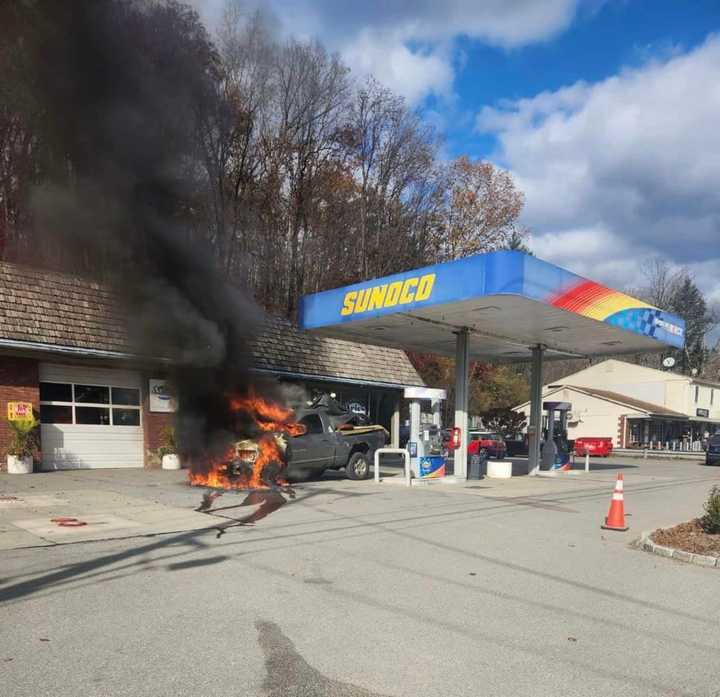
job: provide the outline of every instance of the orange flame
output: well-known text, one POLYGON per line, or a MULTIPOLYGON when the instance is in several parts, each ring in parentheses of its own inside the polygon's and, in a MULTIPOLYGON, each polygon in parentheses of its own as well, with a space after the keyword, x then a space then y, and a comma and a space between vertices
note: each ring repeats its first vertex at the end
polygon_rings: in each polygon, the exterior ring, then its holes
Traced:
POLYGON ((291 435, 300 435, 305 432, 305 428, 296 422, 293 410, 278 404, 262 398, 252 392, 246 397, 230 397, 230 408, 236 412, 240 411, 250 414, 259 428, 264 431, 287 432, 291 435))
POLYGON ((294 411, 250 392, 247 397, 232 396, 228 397, 230 408, 235 412, 242 412, 250 416, 256 426, 262 433, 258 438, 251 440, 241 440, 230 448, 222 458, 212 461, 206 471, 201 472, 190 470, 188 476, 191 485, 228 489, 267 488, 273 483, 283 485, 287 483, 280 477, 286 466, 284 434, 295 436, 305 433, 305 427, 296 421, 294 411))

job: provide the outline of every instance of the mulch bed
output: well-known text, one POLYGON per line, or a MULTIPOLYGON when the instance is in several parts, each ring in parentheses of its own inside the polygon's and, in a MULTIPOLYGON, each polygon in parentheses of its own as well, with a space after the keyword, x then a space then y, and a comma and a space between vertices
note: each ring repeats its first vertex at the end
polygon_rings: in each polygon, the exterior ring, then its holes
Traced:
POLYGON ((700 517, 667 529, 659 529, 653 532, 651 537, 654 542, 660 545, 674 548, 701 555, 720 557, 720 534, 708 534, 703 530, 700 517))

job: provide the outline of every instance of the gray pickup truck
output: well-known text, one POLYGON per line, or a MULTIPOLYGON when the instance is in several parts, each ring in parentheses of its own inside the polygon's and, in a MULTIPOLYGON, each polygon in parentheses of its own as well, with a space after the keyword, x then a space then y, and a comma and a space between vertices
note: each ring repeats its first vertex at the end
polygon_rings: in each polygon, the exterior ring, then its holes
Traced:
MULTIPOLYGON (((304 433, 292 436, 284 432, 274 433, 280 456, 285 461, 266 467, 264 477, 269 482, 281 475, 289 481, 304 481, 329 469, 344 469, 348 478, 356 480, 369 478, 371 471, 371 464, 376 450, 388 443, 389 435, 385 428, 379 425, 368 424, 362 416, 345 410, 333 399, 326 395, 296 411, 297 422, 304 427, 304 433)), ((258 440, 247 439, 235 443, 235 458, 225 464, 229 478, 248 476, 260 452, 258 440)))
POLYGON ((313 476, 318 476, 327 469, 344 469, 348 478, 357 480, 369 478, 371 471, 371 465, 375 450, 384 446, 388 441, 389 434, 382 426, 364 424, 361 417, 343 409, 333 400, 323 399, 310 406, 297 411, 297 421, 305 427, 305 433, 288 439, 286 476, 292 481, 301 481, 313 476))

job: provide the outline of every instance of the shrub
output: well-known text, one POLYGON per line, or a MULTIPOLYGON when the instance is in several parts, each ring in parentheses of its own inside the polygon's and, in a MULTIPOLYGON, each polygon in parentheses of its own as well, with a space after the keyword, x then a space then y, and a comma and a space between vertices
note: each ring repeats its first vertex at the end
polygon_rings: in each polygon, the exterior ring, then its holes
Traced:
POLYGON ((701 520, 703 528, 707 533, 714 534, 720 534, 720 486, 716 485, 710 490, 707 500, 704 505, 705 514, 701 520))
POLYGON ((177 451, 175 439, 175 429, 169 426, 161 430, 159 439, 160 443, 157 452, 158 456, 161 458, 166 455, 176 454, 177 451))
POLYGON ((7 421, 12 431, 12 438, 7 451, 8 455, 23 458, 32 456, 39 445, 38 437, 38 428, 39 422, 33 414, 32 419, 28 419, 17 421, 7 421))

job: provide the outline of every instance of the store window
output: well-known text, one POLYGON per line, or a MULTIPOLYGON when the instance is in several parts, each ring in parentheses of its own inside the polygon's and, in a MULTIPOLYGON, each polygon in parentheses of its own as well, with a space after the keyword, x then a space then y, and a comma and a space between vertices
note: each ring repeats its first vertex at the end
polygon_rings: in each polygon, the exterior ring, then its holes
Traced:
POLYGON ((72 406, 66 405, 58 405, 40 404, 40 417, 41 423, 68 424, 73 424, 73 415, 72 406))
POLYGON ((112 405, 119 405, 140 406, 140 393, 139 389, 131 388, 121 388, 113 387, 111 391, 112 393, 112 405))
POLYGON ((112 409, 112 415, 113 425, 134 426, 140 426, 140 414, 139 409, 112 409))
POLYGON ((140 390, 136 388, 124 388, 96 385, 43 382, 40 385, 40 419, 43 424, 116 426, 140 426, 140 390))
POLYGON ((72 384, 56 383, 40 383, 40 401, 47 401, 72 402, 72 384))
POLYGON ((75 423, 85 425, 110 425, 110 410, 106 408, 97 407, 75 406, 75 423))
POLYGON ((110 388, 105 386, 81 385, 76 384, 74 386, 74 401, 79 403, 108 404, 110 401, 110 388))

